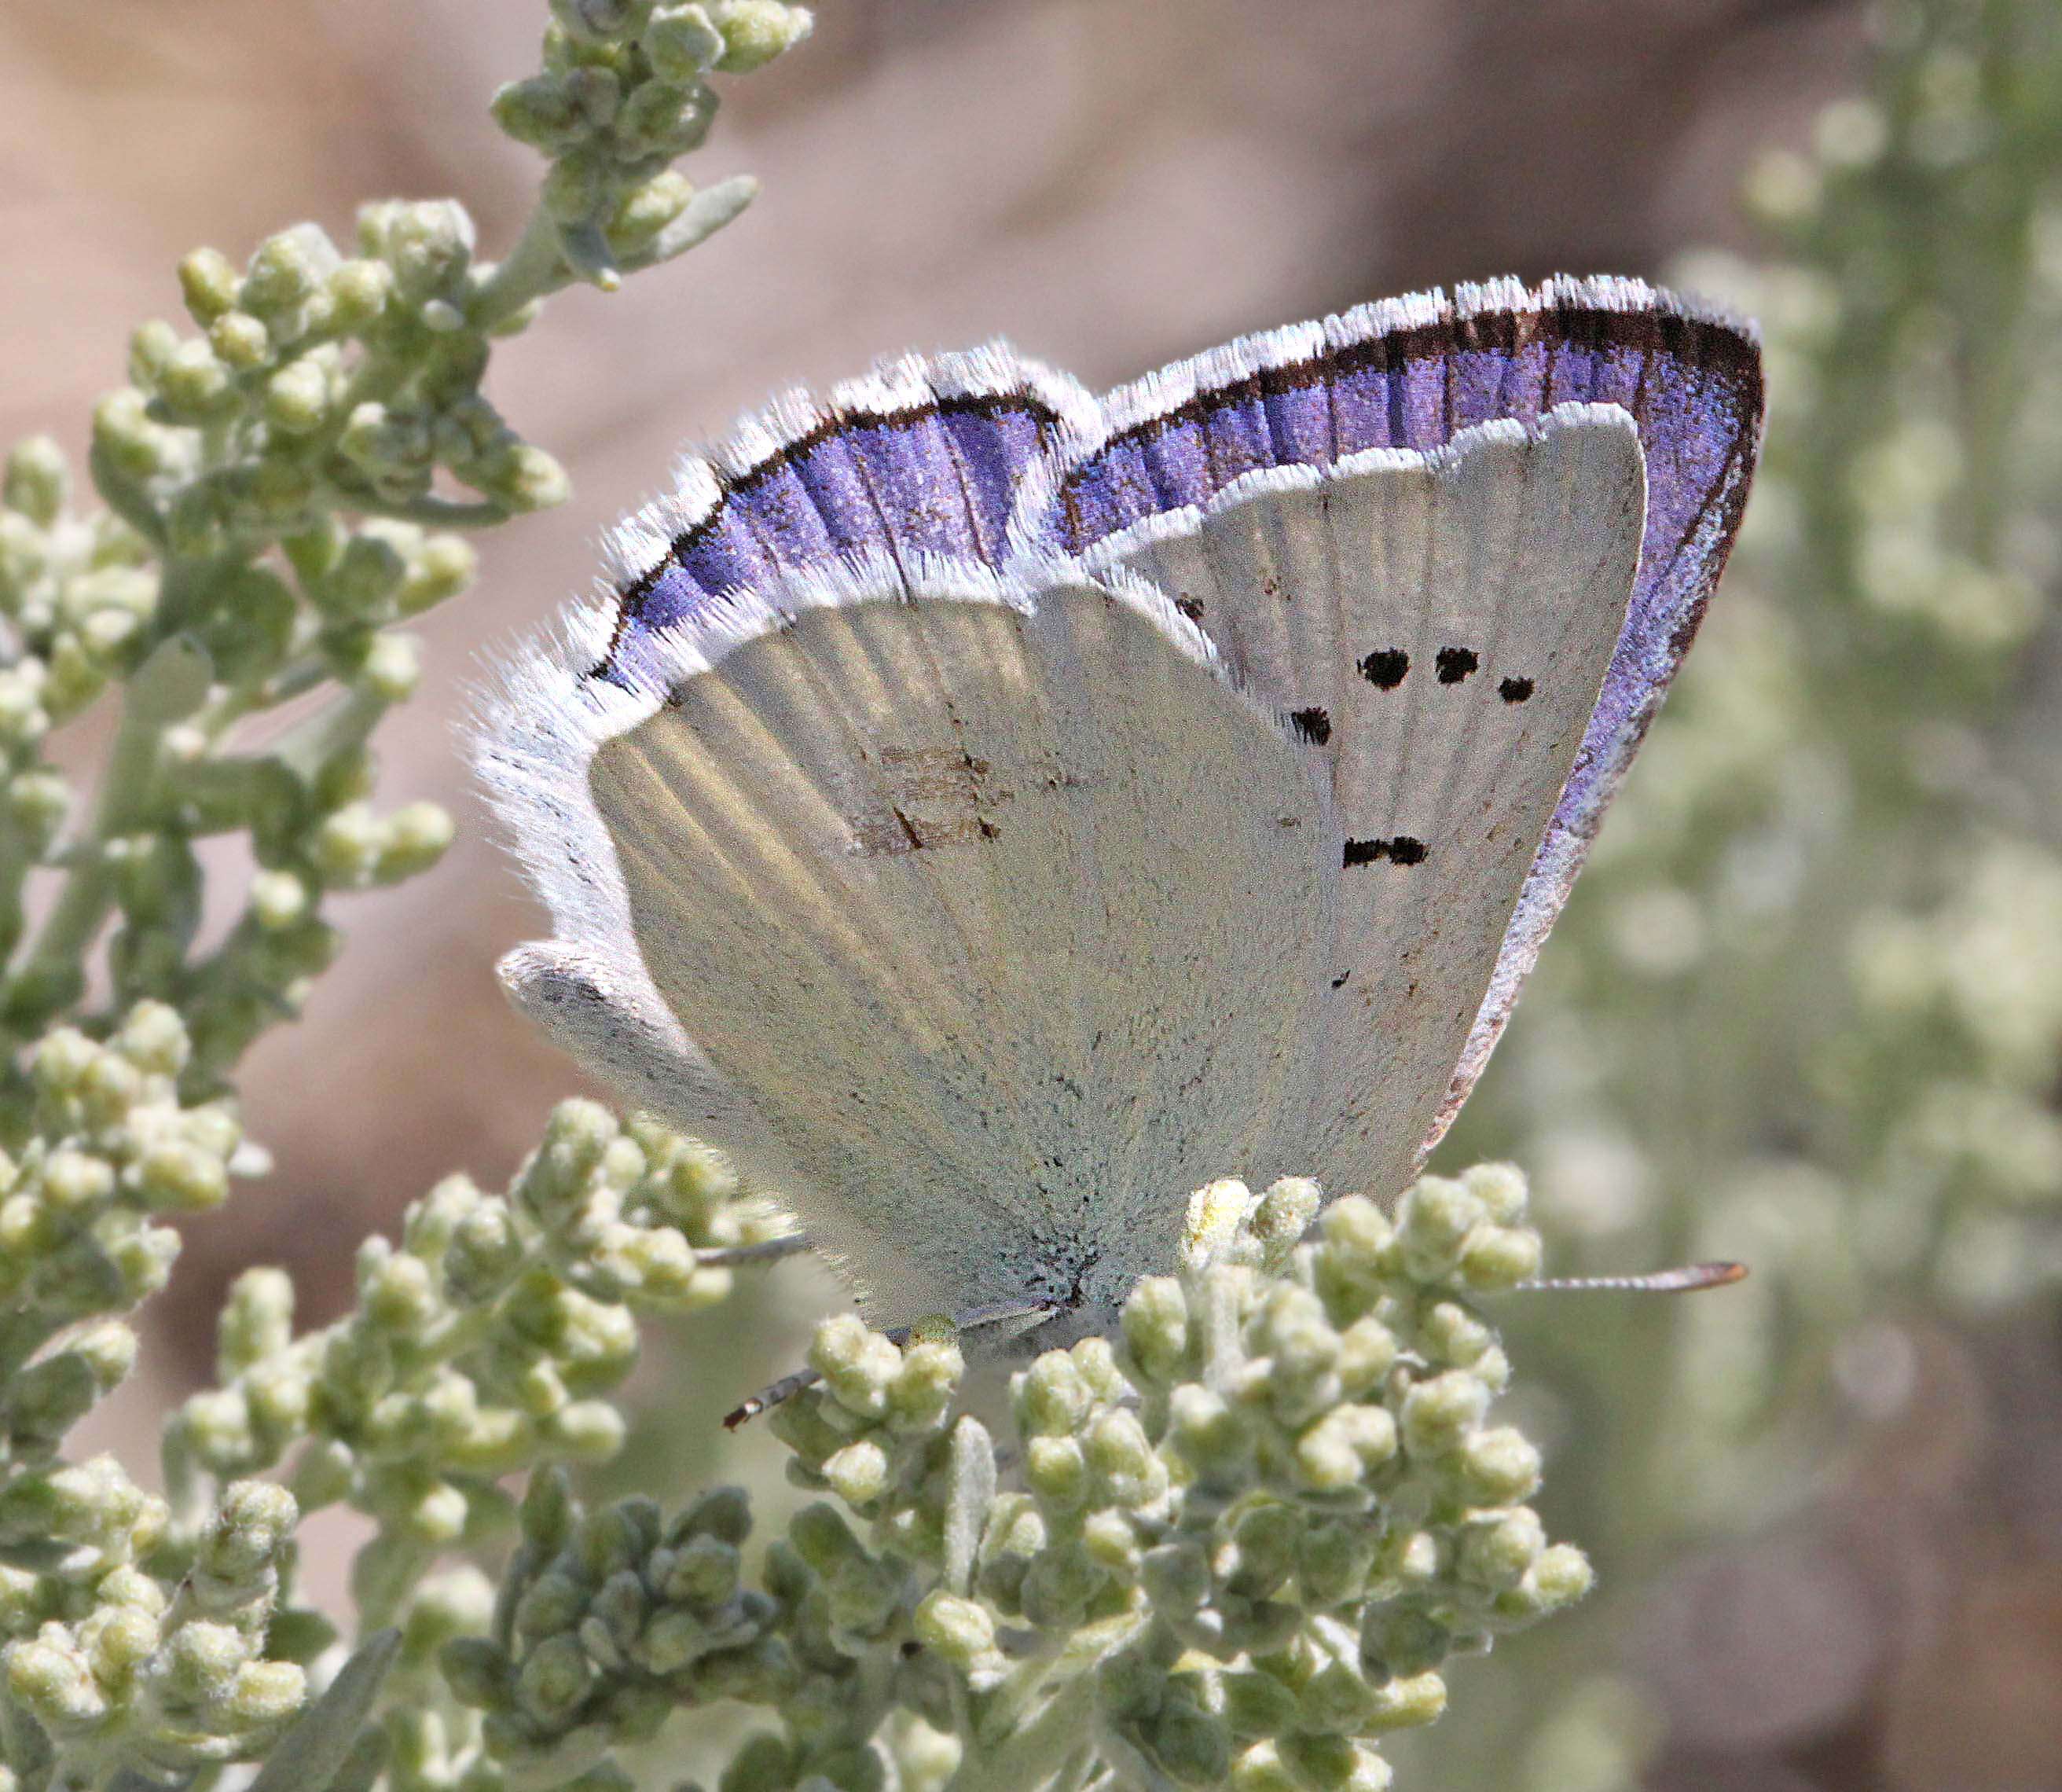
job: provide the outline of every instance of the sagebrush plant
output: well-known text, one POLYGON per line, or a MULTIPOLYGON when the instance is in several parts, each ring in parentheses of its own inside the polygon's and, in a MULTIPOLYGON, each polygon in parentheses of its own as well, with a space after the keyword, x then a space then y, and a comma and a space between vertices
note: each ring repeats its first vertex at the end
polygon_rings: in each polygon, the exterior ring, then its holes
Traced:
POLYGON ((1478 1303, 1532 1276, 1539 1257, 1514 1170, 1421 1181, 1394 1212, 1299 1181, 1199 1191, 1177 1272, 1140 1284, 1116 1336, 1043 1356, 1013 1380, 1013 1436, 999 1441, 955 1399, 963 1364, 949 1328, 923 1324, 899 1345, 846 1317, 819 1329, 811 1360, 821 1380, 776 1416, 795 1479, 827 1496, 749 1554, 750 1513, 735 1489, 581 1508, 565 1469, 617 1451, 641 1317, 716 1303, 780 1227, 715 1154, 652 1123, 569 1102, 504 1194, 451 1177, 359 1252, 356 1305, 335 1324, 296 1336, 288 1280, 251 1269, 220 1315, 218 1383, 170 1416, 158 1494, 109 1457, 68 1461, 66 1436, 134 1363, 133 1315, 172 1271, 179 1214, 216 1207, 265 1158, 239 1127, 234 1071, 257 1035, 293 1014, 337 948, 325 900, 429 869, 451 835, 434 806, 371 809, 370 737, 419 677, 404 622, 471 582, 472 532, 564 496, 559 465, 503 421, 481 390, 494 341, 528 327, 546 295, 665 263, 738 215, 748 180, 696 188, 672 167, 709 131, 717 78, 760 68, 807 34, 809 14, 780 0, 552 0, 540 73, 495 97, 497 120, 548 161, 535 216, 506 256, 486 261, 455 200, 369 204, 348 251, 312 223, 269 238, 241 266, 203 249, 179 269, 191 329, 150 323, 131 341, 130 382, 96 411, 89 473, 100 508, 80 509, 52 444, 16 448, 0 498, 0 1792, 255 1784, 266 1792, 621 1784, 613 1754, 692 1706, 742 1701, 767 1720, 721 1770, 725 1792, 1233 1785, 1252 1792, 1364 1792, 1388 1779, 1378 1738, 1439 1715, 1446 1663, 1583 1596, 1589 1566, 1530 1511, 1538 1452, 1488 1413, 1510 1369, 1478 1303), (346 1616, 314 1611, 295 1596, 297 1528, 339 1503, 369 1521, 346 1616), (202 839, 241 836, 256 865, 227 937, 201 945, 202 839), (94 790, 76 794, 44 754, 51 733, 104 699, 121 713, 94 790), (307 712, 259 747, 246 724, 289 703, 307 712))
POLYGON ((1560 1513, 1607 1566, 1607 1596, 1529 1653, 1524 1677, 1480 1676, 1467 1731, 1442 1738, 1447 1770, 1544 1788, 1633 1786, 1666 1717, 1612 1654, 1647 1577, 1702 1541, 1738 1537, 1824 1486, 1864 1417, 1831 1369, 1896 1379, 1880 1357, 1887 1314, 1931 1324, 2041 1326, 2062 1283, 2062 838, 2056 826, 2055 648, 2062 447, 2062 14, 2043 0, 1927 0, 1878 9, 1869 90, 1828 107, 1807 151, 1766 155, 1749 178, 1748 211, 1772 246, 1764 263, 1705 255, 1683 270, 1684 283, 1727 296, 1763 323, 1772 401, 1766 452, 1726 590, 1655 737, 1610 822, 1458 1144, 1522 1155, 1557 1262, 1671 1261, 1723 1242, 1755 1273, 1725 1304, 1616 1303, 1579 1325, 1513 1314, 1524 1358, 1594 1425, 1608 1476, 1557 1477, 1560 1513))

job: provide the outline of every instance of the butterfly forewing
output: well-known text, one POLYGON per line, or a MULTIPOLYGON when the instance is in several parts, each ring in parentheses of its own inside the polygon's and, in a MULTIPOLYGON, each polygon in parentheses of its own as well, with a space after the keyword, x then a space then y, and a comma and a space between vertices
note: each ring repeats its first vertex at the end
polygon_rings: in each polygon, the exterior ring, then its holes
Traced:
POLYGON ((1096 589, 1042 589, 1030 611, 933 592, 909 601, 892 578, 856 600, 806 609, 676 685, 659 713, 600 749, 592 777, 596 802, 617 843, 636 941, 662 999, 722 1077, 744 1091, 800 1179, 786 1192, 818 1240, 840 1254, 882 1309, 899 1316, 1025 1296, 1113 1298, 1146 1265, 1171 1263, 1188 1190, 1254 1157, 1271 1117, 1307 1099, 1315 1043, 1305 1031, 1306 993, 1325 963, 1340 850, 1302 749, 1149 617, 1096 589))

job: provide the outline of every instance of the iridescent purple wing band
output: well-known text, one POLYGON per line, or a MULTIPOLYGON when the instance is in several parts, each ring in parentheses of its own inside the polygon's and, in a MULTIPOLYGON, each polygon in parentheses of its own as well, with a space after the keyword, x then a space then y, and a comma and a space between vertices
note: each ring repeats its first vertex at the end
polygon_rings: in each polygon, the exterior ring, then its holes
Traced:
POLYGON ((599 675, 620 683, 633 678, 650 637, 692 617, 712 599, 742 590, 764 589, 813 568, 884 552, 899 560, 920 553, 949 554, 993 565, 1026 468, 1043 456, 1064 431, 1090 424, 1094 400, 1073 380, 997 345, 962 354, 895 360, 835 389, 827 406, 793 393, 742 424, 726 442, 681 461, 674 492, 626 523, 614 546, 627 577, 617 585, 616 622, 599 675))
POLYGON ((1468 427, 1502 417, 1532 424, 1557 404, 1575 400, 1619 404, 1634 416, 1646 460, 1649 498, 1641 562, 1623 633, 1576 761, 1515 908, 1492 981, 1426 1151, 1438 1139, 1478 1075, 1584 857, 1618 778, 1631 759, 1698 626, 1735 537, 1759 450, 1764 404, 1759 351, 1751 330, 1733 319, 1631 279, 1558 278, 1534 290, 1512 279, 1378 303, 1323 321, 1244 339, 1151 375, 1105 397, 1100 431, 1074 440, 1028 494, 1013 526, 1020 539, 1077 553, 1147 517, 1206 502, 1242 475, 1276 464, 1323 464, 1366 448, 1434 449, 1468 427))

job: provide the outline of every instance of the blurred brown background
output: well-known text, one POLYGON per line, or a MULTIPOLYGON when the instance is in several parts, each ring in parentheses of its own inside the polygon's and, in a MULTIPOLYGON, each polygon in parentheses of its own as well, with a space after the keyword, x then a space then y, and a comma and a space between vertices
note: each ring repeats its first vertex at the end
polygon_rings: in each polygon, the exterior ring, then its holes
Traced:
MULTIPOLYGON (((139 1470, 166 1392, 205 1375, 222 1284, 254 1260, 287 1264, 318 1320, 346 1299, 355 1244, 448 1169, 503 1179, 575 1076, 504 1008, 491 966, 538 919, 488 833, 453 732, 483 653, 592 577, 598 530, 664 480, 670 453, 791 380, 824 384, 894 349, 956 348, 999 333, 1101 385, 1227 336, 1417 287, 1508 272, 1619 271, 1659 278, 1691 246, 1745 243, 1733 199, 1748 162, 1767 146, 1803 143, 1818 108, 1861 78, 1865 22, 1855 0, 868 0, 821 7, 813 42, 734 95, 692 174, 755 171, 765 191, 746 219, 681 263, 604 297, 569 294, 498 364, 492 392, 516 424, 569 467, 575 502, 489 539, 481 589, 431 618, 424 692, 383 733, 385 795, 442 799, 465 826, 460 843, 433 875, 345 907, 352 944, 299 1024, 269 1036, 243 1075, 249 1127, 276 1155, 275 1174, 212 1221, 195 1224, 175 1290, 153 1310, 159 1344, 123 1399, 139 1470)), ((542 6, 530 0, 6 0, 0 15, 0 327, 11 351, 0 436, 46 428, 76 450, 92 399, 121 380, 127 330, 146 316, 176 314, 175 259, 204 241, 239 259, 263 234, 310 215, 342 238, 361 199, 459 194, 473 210, 490 255, 520 225, 535 169, 485 119, 492 87, 531 70, 542 6)), ((1733 1712, 1671 1690, 1692 1746, 1781 1715, 1795 1681, 1733 1712)), ((1808 1627, 1811 1574, 1775 1557, 1728 1562, 1792 1597, 1808 1627)), ((1952 1770, 1915 1758, 1901 1783, 1952 1785, 1952 1770)), ((783 1289, 790 1304, 828 1297, 797 1265, 783 1289)), ((1978 1613, 1949 1653, 1966 1657, 1992 1633, 1978 1613)), ((1656 1656, 1691 1664, 1696 1649, 1657 1634, 1656 1656)), ((1952 1712, 1909 1746, 1956 1728, 1952 1712)))

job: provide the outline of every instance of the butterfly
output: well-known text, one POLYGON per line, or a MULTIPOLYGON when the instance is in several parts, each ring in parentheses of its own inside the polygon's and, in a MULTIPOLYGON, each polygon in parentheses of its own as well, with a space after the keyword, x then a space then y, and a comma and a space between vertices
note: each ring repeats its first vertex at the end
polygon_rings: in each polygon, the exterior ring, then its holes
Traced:
POLYGON ((1029 1314, 1039 1345, 1105 1325, 1137 1276, 1175 1264, 1189 1191, 1211 1178, 1300 1175, 1387 1198, 1404 1187, 1468 1095, 1700 618, 1735 535, 1760 443, 1763 380, 1750 327, 1629 279, 1555 279, 1534 290, 1511 279, 1390 300, 1230 343, 1100 396, 1005 346, 887 362, 819 402, 792 392, 680 466, 675 488, 615 531, 609 586, 504 666, 483 719, 479 766, 554 930, 503 962, 513 999, 573 1056, 628 1099, 724 1147, 796 1213, 876 1316, 1029 1314))

